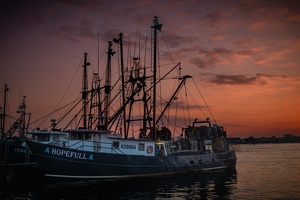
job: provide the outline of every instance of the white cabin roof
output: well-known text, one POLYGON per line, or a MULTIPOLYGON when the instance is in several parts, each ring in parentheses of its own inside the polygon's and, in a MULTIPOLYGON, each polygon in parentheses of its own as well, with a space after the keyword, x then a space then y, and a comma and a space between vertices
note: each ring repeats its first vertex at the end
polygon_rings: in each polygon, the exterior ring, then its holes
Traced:
POLYGON ((64 130, 63 132, 74 133, 74 132, 78 133, 82 132, 87 133, 100 133, 104 134, 107 133, 105 134, 109 133, 109 135, 112 131, 95 130, 87 129, 66 129, 68 130, 64 130))
POLYGON ((32 135, 37 134, 44 134, 47 135, 45 134, 52 135, 66 135, 66 133, 62 132, 55 132, 41 131, 30 131, 32 132, 27 132, 27 134, 34 134, 32 135))

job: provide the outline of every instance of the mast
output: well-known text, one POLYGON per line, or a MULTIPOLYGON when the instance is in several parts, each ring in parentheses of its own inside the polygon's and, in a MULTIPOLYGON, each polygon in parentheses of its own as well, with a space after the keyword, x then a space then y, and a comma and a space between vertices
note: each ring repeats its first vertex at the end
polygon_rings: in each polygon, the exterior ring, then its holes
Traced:
MULTIPOLYGON (((121 65, 122 81, 122 105, 125 106, 125 92, 124 69, 123 52, 123 46, 122 39, 123 35, 121 32, 119 35, 119 39, 113 39, 113 41, 120 44, 120 53, 121 65)), ((126 108, 124 108, 123 112, 124 134, 126 140, 128 136, 128 134, 126 126, 126 108)))
POLYGON ((25 100, 26 96, 23 96, 23 101, 21 105, 19 107, 19 111, 17 111, 17 113, 21 113, 21 125, 20 130, 19 132, 21 137, 24 136, 25 136, 26 130, 25 132, 26 127, 25 120, 26 115, 26 111, 25 110, 27 106, 26 107, 25 100))
POLYGON ((2 130, 2 140, 5 136, 4 134, 5 126, 5 122, 6 112, 6 108, 7 92, 9 91, 9 87, 8 89, 6 82, 5 84, 4 95, 4 101, 3 114, 1 115, 2 119, 2 128, 1 126, 2 130))
POLYGON ((106 52, 108 55, 107 66, 106 70, 106 74, 105 87, 104 85, 106 97, 105 106, 105 129, 107 129, 108 124, 109 112, 109 108, 111 92, 111 56, 112 56, 116 53, 111 50, 112 44, 112 42, 111 41, 107 42, 109 43, 108 48, 108 52, 106 52))
POLYGON ((159 17, 154 16, 154 21, 153 19, 154 26, 151 26, 151 28, 154 28, 154 42, 153 55, 154 53, 153 62, 153 125, 152 129, 153 127, 152 133, 153 131, 153 139, 157 138, 156 137, 156 61, 157 53, 156 46, 157 34, 157 30, 161 31, 162 24, 159 24, 157 18, 159 17))
POLYGON ((82 94, 83 110, 83 116, 82 114, 83 120, 83 128, 86 129, 87 127, 87 108, 86 108, 88 92, 88 84, 87 75, 87 71, 86 67, 90 65, 89 61, 88 63, 87 60, 87 53, 84 53, 84 65, 81 67, 85 68, 83 70, 83 83, 82 94))

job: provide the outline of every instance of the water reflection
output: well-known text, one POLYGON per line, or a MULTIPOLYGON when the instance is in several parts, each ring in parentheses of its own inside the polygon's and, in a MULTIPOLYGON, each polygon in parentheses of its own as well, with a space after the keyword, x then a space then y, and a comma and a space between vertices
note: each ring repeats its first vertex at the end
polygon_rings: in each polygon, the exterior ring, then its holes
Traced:
POLYGON ((36 179, 29 181, 22 181, 17 179, 13 180, 8 183, 5 191, 2 191, 2 197, 7 198, 18 197, 18 199, 46 199, 104 199, 132 199, 213 199, 230 199, 230 195, 236 192, 237 174, 235 170, 217 170, 215 171, 211 171, 191 173, 183 173, 170 176, 143 178, 122 179, 105 181, 96 181, 56 182, 45 182, 44 180, 36 179))

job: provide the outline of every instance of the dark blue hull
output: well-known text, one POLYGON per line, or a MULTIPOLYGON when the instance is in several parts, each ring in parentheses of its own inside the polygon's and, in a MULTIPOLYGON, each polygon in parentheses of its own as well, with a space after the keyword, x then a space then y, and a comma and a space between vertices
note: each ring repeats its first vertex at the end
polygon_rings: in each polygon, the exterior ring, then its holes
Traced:
POLYGON ((35 163, 36 161, 36 160, 32 154, 28 155, 27 159, 26 156, 26 147, 18 144, 16 144, 9 142, 2 142, 1 140, 0 145, 0 149, 1 149, 0 153, 1 161, 5 162, 4 161, 5 158, 8 165, 9 164, 19 164, 27 162, 28 163, 35 163), (6 152, 6 156, 5 154, 6 152))
POLYGON ((114 178, 123 177, 142 176, 157 175, 190 171, 205 170, 218 169, 231 167, 235 167, 236 163, 235 151, 228 151, 223 153, 219 153, 184 155, 158 156, 145 156, 131 155, 113 154, 94 152, 83 151, 42 144, 31 141, 27 141, 27 143, 40 165, 45 175, 50 177, 73 178, 114 178))

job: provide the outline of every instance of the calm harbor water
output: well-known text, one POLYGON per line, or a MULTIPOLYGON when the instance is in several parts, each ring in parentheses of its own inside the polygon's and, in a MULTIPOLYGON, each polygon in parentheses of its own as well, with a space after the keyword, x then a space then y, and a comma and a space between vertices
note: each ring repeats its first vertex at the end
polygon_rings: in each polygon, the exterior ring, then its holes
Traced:
POLYGON ((45 182, 37 179, 23 180, 13 176, 6 185, 1 186, 0 199, 104 199, 300 199, 300 144, 257 144, 255 145, 243 144, 234 146, 238 158, 236 170, 220 170, 192 173, 184 173, 172 176, 132 179, 128 179, 105 181, 95 181, 85 182, 81 181, 73 182, 45 182))

